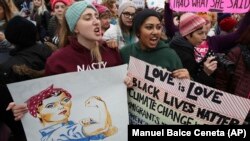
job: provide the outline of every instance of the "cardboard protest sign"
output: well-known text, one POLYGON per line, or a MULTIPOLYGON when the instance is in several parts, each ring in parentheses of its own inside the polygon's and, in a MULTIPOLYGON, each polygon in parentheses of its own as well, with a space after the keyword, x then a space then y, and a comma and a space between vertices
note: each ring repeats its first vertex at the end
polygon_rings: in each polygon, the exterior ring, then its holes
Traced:
POLYGON ((249 11, 250 9, 250 1, 248 0, 170 0, 170 8, 176 11, 191 12, 205 12, 207 11, 225 13, 245 13, 249 11))
POLYGON ((37 141, 41 140, 45 141, 60 140, 85 140, 100 139, 105 141, 118 140, 127 141, 127 136, 128 114, 126 88, 123 82, 127 71, 127 65, 90 71, 77 72, 51 76, 33 80, 10 84, 7 85, 16 104, 27 102, 28 111, 22 119, 22 123, 24 127, 25 133, 28 141, 37 141))
POLYGON ((199 124, 221 125, 236 124, 241 124, 243 123, 250 108, 250 100, 215 89, 187 79, 183 80, 176 79, 172 77, 170 72, 160 67, 154 66, 132 57, 130 57, 128 75, 133 78, 133 89, 130 90, 128 94, 128 101, 130 121, 131 124, 180 124, 184 125, 199 124))

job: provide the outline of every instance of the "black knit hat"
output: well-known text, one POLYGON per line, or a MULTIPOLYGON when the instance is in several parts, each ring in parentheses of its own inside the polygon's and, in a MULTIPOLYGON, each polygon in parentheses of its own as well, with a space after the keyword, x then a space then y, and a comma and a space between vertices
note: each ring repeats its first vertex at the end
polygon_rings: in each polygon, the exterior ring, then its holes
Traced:
POLYGON ((8 41, 13 44, 19 47, 20 47, 24 48, 29 47, 35 44, 36 43, 37 31, 36 26, 30 21, 20 16, 15 16, 9 21, 5 30, 5 36, 8 41))
POLYGON ((145 9, 141 11, 136 14, 133 20, 133 30, 137 36, 137 33, 138 35, 141 26, 148 17, 152 16, 157 17, 161 22, 161 16, 154 10, 149 9, 145 9))

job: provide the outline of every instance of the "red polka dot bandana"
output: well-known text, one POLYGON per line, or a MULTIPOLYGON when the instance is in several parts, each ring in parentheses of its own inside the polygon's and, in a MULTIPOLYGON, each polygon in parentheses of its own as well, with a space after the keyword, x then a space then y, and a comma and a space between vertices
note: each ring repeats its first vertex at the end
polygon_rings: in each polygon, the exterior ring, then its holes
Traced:
POLYGON ((65 93, 67 97, 71 98, 71 94, 65 90, 61 88, 53 88, 53 85, 51 85, 51 86, 37 94, 29 98, 27 102, 27 106, 30 114, 34 117, 37 117, 37 110, 39 109, 37 109, 40 104, 42 104, 42 102, 43 100, 48 98, 54 95, 58 95, 63 92, 65 93))

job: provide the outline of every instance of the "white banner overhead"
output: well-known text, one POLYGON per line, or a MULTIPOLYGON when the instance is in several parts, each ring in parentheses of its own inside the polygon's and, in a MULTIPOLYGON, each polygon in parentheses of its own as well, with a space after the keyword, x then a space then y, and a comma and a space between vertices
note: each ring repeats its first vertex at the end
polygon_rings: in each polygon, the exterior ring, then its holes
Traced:
POLYGON ((176 11, 191 12, 205 12, 207 11, 225 13, 245 13, 249 11, 250 9, 250 0, 170 0, 170 8, 176 11))

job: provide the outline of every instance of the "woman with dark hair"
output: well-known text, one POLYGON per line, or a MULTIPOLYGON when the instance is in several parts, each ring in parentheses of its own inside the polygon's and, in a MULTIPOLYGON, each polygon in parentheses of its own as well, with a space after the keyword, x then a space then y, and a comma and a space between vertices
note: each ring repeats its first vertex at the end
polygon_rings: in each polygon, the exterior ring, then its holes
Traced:
MULTIPOLYGON (((138 37, 139 41, 132 44, 126 46, 120 50, 121 56, 122 54, 122 59, 124 63, 129 63, 129 59, 131 55, 132 56, 136 58, 144 61, 151 64, 159 66, 173 72, 173 77, 176 77, 180 79, 186 78, 190 78, 188 71, 186 69, 182 69, 183 67, 180 59, 174 50, 170 48, 168 44, 161 40, 162 26, 161 22, 161 18, 157 12, 153 10, 147 9, 145 9, 141 11, 135 16, 136 21, 135 19, 133 25, 133 30, 134 30, 137 37, 138 37)), ((125 81, 125 83, 129 83, 126 80, 125 81)))

